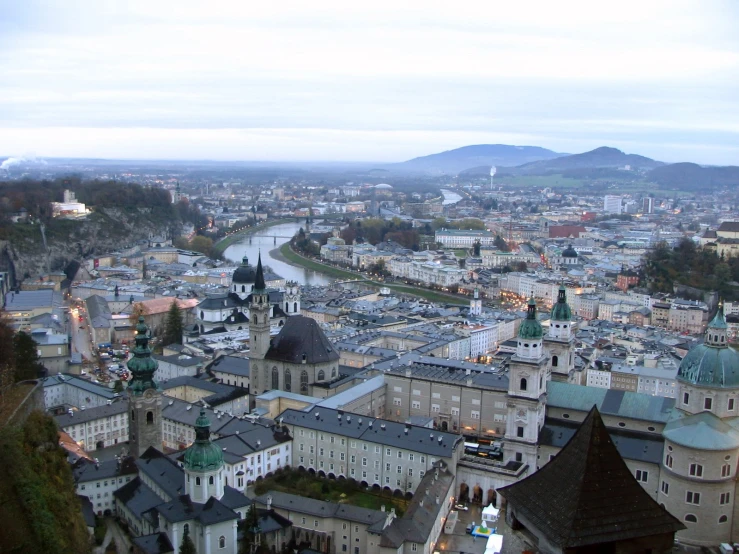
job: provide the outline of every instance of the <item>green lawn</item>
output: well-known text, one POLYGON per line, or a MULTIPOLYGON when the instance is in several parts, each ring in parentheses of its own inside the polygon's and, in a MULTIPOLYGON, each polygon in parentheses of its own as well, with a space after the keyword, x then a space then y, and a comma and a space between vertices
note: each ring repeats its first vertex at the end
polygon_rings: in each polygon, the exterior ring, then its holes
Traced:
POLYGON ((393 507, 400 518, 407 507, 407 500, 395 497, 387 492, 383 492, 363 489, 359 484, 351 480, 333 480, 312 475, 305 471, 291 469, 279 471, 267 478, 258 481, 253 489, 258 496, 274 490, 295 494, 310 498, 378 510, 384 505, 388 511, 393 507))

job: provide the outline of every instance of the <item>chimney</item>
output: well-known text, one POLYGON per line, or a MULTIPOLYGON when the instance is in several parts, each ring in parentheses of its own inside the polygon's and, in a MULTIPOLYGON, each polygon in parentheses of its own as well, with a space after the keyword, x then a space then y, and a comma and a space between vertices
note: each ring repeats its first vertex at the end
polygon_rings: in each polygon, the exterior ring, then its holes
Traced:
POLYGON ((438 495, 436 495, 435 500, 436 504, 438 505, 440 502, 440 496, 438 495))
POLYGON ((407 367, 405 371, 405 375, 408 379, 409 378, 412 376, 412 372, 410 367, 407 367))
POLYGON ((465 375, 470 376, 471 374, 471 370, 470 368, 466 368, 465 373, 465 375))
POLYGON ((271 495, 270 494, 267 498, 266 504, 268 512, 270 509, 271 511, 272 499, 271 495))

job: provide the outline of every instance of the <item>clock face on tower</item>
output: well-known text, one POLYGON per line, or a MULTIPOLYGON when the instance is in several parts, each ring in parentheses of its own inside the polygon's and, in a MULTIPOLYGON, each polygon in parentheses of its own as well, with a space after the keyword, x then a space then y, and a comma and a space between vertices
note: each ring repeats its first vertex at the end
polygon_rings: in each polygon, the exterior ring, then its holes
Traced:
POLYGON ((148 399, 149 399, 153 398, 154 394, 154 391, 151 389, 147 389, 144 393, 144 397, 148 399))

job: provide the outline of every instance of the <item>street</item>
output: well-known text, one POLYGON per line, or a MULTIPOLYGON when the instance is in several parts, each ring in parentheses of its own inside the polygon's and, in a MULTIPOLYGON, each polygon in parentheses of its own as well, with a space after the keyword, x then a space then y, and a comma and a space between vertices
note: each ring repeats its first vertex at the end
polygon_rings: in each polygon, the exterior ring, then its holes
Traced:
POLYGON ((91 332, 87 318, 85 313, 78 312, 78 308, 70 307, 69 317, 70 333, 72 340, 72 352, 78 352, 82 354, 84 361, 94 362, 92 351, 91 336, 91 332), (79 321, 80 314, 85 317, 84 321, 79 321))

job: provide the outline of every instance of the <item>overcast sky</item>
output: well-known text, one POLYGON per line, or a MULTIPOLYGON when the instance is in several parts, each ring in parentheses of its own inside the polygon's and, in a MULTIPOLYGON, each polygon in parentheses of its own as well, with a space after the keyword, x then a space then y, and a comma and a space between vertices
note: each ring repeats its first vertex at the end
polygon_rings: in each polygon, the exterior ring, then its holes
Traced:
POLYGON ((679 0, 559 1, 378 1, 364 2, 210 1, 0 0, 0 155, 239 160, 349 160, 396 161, 471 144, 496 143, 543 146, 561 152, 579 152, 606 145, 664 160, 739 165, 739 4, 736 0, 683 2, 679 0))

